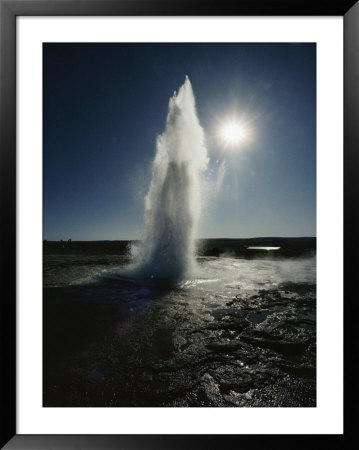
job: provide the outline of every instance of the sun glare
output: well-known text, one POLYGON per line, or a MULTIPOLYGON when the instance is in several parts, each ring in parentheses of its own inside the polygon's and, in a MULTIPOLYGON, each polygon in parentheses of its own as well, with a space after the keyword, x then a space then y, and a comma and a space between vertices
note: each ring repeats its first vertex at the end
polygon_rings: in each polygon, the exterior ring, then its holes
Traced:
POLYGON ((221 132, 221 136, 225 143, 230 145, 234 145, 246 139, 248 134, 247 131, 246 127, 238 122, 230 122, 222 126, 221 132))

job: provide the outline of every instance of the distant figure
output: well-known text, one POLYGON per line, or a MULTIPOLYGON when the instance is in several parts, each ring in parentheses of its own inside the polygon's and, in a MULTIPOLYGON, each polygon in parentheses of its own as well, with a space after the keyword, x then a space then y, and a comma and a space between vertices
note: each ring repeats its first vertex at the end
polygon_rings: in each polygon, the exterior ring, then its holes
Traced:
POLYGON ((72 242, 71 237, 69 240, 68 238, 67 244, 68 248, 71 248, 72 242))
POLYGON ((61 248, 64 248, 64 242, 61 238, 60 243, 61 248))

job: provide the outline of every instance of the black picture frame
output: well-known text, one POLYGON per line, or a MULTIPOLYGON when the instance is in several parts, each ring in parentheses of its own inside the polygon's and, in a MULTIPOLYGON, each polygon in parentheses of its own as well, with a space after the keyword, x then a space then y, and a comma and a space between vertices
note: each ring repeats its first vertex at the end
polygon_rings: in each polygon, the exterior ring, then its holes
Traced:
POLYGON ((0 430, 1 434, 0 445, 7 449, 69 449, 73 448, 94 449, 165 449, 220 448, 244 446, 259 447, 264 445, 268 448, 285 448, 293 444, 311 448, 325 440, 326 447, 341 448, 350 448, 350 440, 355 431, 356 415, 348 413, 354 401, 349 383, 356 375, 358 357, 355 346, 355 304, 354 287, 356 265, 350 261, 355 249, 358 226, 355 204, 355 190, 358 184, 359 154, 357 146, 359 129, 359 5, 357 0, 338 0, 330 2, 323 0, 298 0, 294 2, 282 0, 205 0, 0 0, 0 135, 1 261, 1 294, 0 308, 1 355, 0 364, 1 388, 0 393, 1 417, 0 430), (158 435, 16 435, 16 428, 16 16, 117 16, 175 16, 339 16, 344 18, 344 239, 345 333, 345 415, 343 435, 286 435, 284 429, 282 435, 168 435, 164 434, 158 435))

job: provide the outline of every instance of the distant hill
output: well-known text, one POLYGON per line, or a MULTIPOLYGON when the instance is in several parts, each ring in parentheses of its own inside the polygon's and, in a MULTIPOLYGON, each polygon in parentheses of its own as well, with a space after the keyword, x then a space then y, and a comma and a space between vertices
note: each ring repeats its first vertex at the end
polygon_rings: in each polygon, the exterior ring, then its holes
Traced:
MULTIPOLYGON (((234 239, 230 238, 210 239, 201 239, 197 240, 197 252, 199 256, 230 256, 250 258, 261 256, 268 254, 275 257, 287 257, 308 256, 315 253, 316 249, 316 237, 297 237, 293 238, 283 237, 257 237, 255 238, 246 238, 234 239), (248 250, 249 246, 261 246, 280 247, 279 251, 248 250)), ((131 241, 110 241, 103 240, 99 241, 43 241, 43 254, 117 254, 124 255, 129 253, 130 249, 131 241)))
POLYGON ((288 257, 309 256, 316 253, 316 237, 297 237, 293 238, 281 237, 257 237, 259 238, 239 239, 208 239, 199 241, 199 254, 205 256, 231 256, 251 258, 261 256, 268 254, 275 257, 288 257), (281 247, 276 251, 252 250, 247 248, 252 246, 261 247, 281 247))

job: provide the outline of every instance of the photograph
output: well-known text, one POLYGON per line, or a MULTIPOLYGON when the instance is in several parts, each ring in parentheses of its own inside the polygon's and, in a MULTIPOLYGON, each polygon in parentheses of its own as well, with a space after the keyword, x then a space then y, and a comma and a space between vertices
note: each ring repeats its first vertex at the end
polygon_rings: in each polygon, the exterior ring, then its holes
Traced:
POLYGON ((316 232, 317 47, 315 42, 171 43, 42 43, 43 145, 43 202, 42 407, 253 407, 317 407, 316 232))

